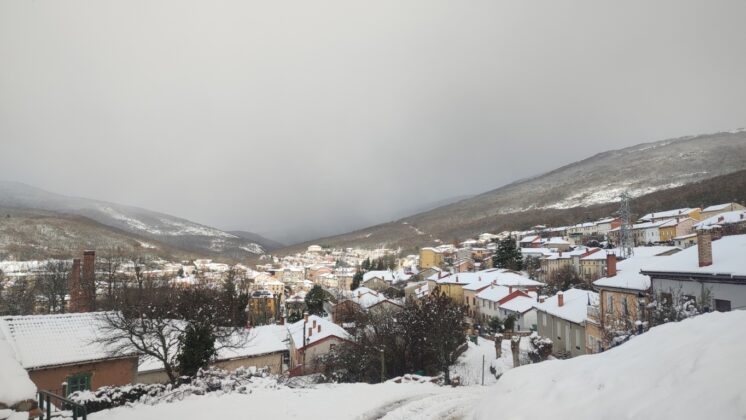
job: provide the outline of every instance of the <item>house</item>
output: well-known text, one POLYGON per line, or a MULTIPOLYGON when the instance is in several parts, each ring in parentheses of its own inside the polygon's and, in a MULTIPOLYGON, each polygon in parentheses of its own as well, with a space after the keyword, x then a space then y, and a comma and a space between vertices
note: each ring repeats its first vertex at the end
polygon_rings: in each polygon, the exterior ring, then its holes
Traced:
POLYGON ((0 340, 4 340, 14 352, 16 359, 27 372, 38 389, 50 391, 65 396, 74 391, 96 389, 103 386, 119 386, 133 383, 136 377, 139 356, 134 350, 115 357, 105 345, 95 340, 102 336, 106 321, 104 312, 85 312, 64 314, 21 316, 8 316, 0 318, 0 340))
POLYGON ((603 236, 607 235, 609 231, 620 226, 621 224, 621 219, 617 217, 615 218, 607 218, 599 220, 595 222, 596 228, 596 233, 603 236))
POLYGON ((701 212, 701 216, 700 220, 705 220, 712 217, 726 212, 739 211, 746 211, 746 207, 741 204, 732 202, 734 203, 726 203, 722 204, 714 205, 704 208, 701 212))
POLYGON ((590 254, 586 248, 578 247, 577 249, 566 252, 553 253, 541 259, 540 262, 541 271, 538 277, 544 282, 552 280, 565 266, 572 266, 578 274, 580 270, 580 260, 582 257, 590 254))
POLYGON ((405 299, 413 298, 416 299, 421 299, 427 296, 429 296, 432 291, 428 281, 421 281, 408 284, 404 290, 405 295, 405 299))
POLYGON ((645 310, 649 300, 651 283, 649 277, 640 273, 640 268, 648 262, 667 257, 679 251, 679 248, 666 246, 634 247, 632 257, 619 261, 613 253, 607 254, 607 270, 605 275, 592 283, 599 294, 598 304, 588 306, 588 321, 586 325, 586 349, 588 353, 596 353, 609 348, 613 345, 613 332, 618 331, 622 333, 627 331, 636 330, 649 320, 645 310))
POLYGON ((487 275, 483 281, 482 276, 478 276, 477 280, 462 286, 464 299, 462 303, 466 306, 467 316, 471 318, 476 318, 477 314, 477 301, 476 297, 479 293, 494 284, 486 279, 487 275))
POLYGON ((681 208, 677 209, 646 214, 638 219, 643 222, 656 222, 671 219, 680 220, 689 217, 696 220, 701 220, 701 208, 681 208))
POLYGON ((512 292, 508 287, 491 284, 490 286, 479 292, 476 296, 477 305, 476 306, 476 318, 480 320, 484 323, 488 322, 491 317, 500 317, 499 306, 499 302, 506 297, 512 292))
POLYGON ((697 233, 690 233, 690 234, 679 236, 673 238, 674 246, 682 249, 687 248, 691 246, 696 245, 697 233))
POLYGON ((534 304, 537 311, 538 332, 540 336, 549 338, 553 341, 552 353, 558 357, 572 357, 586 354, 586 337, 587 307, 598 301, 598 294, 591 291, 577 289, 573 288, 534 304))
MULTIPOLYGON (((283 373, 283 365, 288 355, 288 347, 285 341, 287 337, 287 328, 282 325, 266 325, 252 328, 247 333, 237 333, 235 339, 235 347, 224 347, 218 349, 216 357, 209 365, 231 371, 243 367, 253 367, 265 369, 270 373, 279 374, 283 373)), ((138 367, 137 378, 136 382, 145 384, 158 383, 165 383, 169 380, 162 363, 156 359, 146 358, 141 361, 138 367)))
POLYGON ((511 315, 515 319, 514 328, 517 331, 537 330, 537 323, 536 310, 534 305, 537 299, 520 291, 515 291, 498 302, 499 315, 501 319, 505 319, 511 315))
POLYGON ((294 376, 320 372, 325 368, 321 359, 337 346, 352 340, 351 335, 345 331, 342 327, 316 315, 311 315, 295 323, 287 325, 290 349, 290 375, 294 376))
POLYGON ((585 281, 593 281, 605 275, 607 264, 607 252, 599 248, 595 248, 588 251, 585 256, 580 257, 579 264, 580 262, 580 268, 578 273, 585 281))
POLYGON ((403 306, 398 302, 387 298, 383 294, 365 287, 360 287, 352 292, 349 298, 341 300, 335 304, 330 303, 327 312, 331 314, 331 319, 335 324, 342 325, 346 323, 354 322, 359 314, 370 311, 390 312, 400 310, 403 306))
POLYGON ((744 258, 746 254, 746 235, 725 236, 714 241, 709 231, 698 231, 697 246, 690 247, 668 258, 647 264, 642 267, 641 272, 650 277, 654 296, 662 301, 676 304, 675 300, 685 297, 692 299, 705 310, 729 311, 736 309, 746 309, 746 265, 744 258))
POLYGON ((552 250, 564 252, 570 250, 571 246, 570 242, 569 242, 564 239, 560 237, 552 237, 544 242, 543 246, 552 250))
POLYGON ((698 230, 706 229, 719 231, 721 233, 746 233, 746 210, 737 210, 735 211, 724 212, 708 218, 693 226, 693 229, 698 230))
POLYGON ((537 235, 530 235, 525 237, 524 237, 518 241, 518 246, 521 248, 540 248, 542 245, 542 238, 537 235))
POLYGON ((429 247, 425 247, 420 250, 420 260, 419 264, 421 269, 425 269, 435 267, 439 268, 443 265, 444 261, 444 257, 443 252, 435 248, 429 247))
POLYGON ((474 270, 475 265, 475 261, 471 258, 464 258, 454 261, 453 266, 454 271, 459 272, 469 272, 474 270))
POLYGON ((279 320, 280 314, 280 297, 267 290, 259 290, 251 293, 246 310, 249 324, 253 326, 261 325, 274 324, 279 320))

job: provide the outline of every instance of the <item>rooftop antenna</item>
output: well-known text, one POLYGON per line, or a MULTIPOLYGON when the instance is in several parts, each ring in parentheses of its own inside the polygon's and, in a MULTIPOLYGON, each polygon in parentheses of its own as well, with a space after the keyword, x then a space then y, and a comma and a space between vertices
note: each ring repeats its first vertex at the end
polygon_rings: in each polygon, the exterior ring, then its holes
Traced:
POLYGON ((633 242, 631 224, 631 220, 630 201, 631 197, 628 191, 624 191, 621 195, 619 215, 621 220, 619 241, 620 257, 624 259, 631 257, 633 254, 633 242))

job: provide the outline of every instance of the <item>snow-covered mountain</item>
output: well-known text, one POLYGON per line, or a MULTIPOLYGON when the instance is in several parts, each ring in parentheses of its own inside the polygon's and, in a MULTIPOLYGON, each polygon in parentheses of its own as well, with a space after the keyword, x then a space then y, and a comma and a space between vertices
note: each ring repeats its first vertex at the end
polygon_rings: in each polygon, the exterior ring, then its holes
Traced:
POLYGON ((265 250, 260 244, 227 232, 177 217, 136 207, 89 199, 64 196, 19 183, 0 182, 0 207, 9 208, 41 210, 86 217, 102 224, 127 232, 162 242, 176 248, 205 255, 223 256, 230 258, 241 258, 263 254, 265 250))
MULTIPOLYGON (((746 130, 692 136, 649 143, 598 154, 534 177, 517 181, 485 193, 393 222, 379 225, 342 235, 311 241, 332 246, 376 246, 385 244, 389 246, 411 248, 441 241, 446 242, 487 231, 511 227, 516 228, 528 223, 563 223, 580 222, 582 218, 591 216, 587 210, 590 206, 608 205, 619 200, 620 193, 626 190, 634 197, 656 194, 746 169, 746 130), (571 215, 563 220, 550 220, 560 214, 571 215)), ((656 199, 648 204, 665 206, 670 204, 656 199)), ((737 197, 731 195, 712 198, 731 201, 737 197)), ((578 156, 583 158, 583 151, 579 148, 578 156)))

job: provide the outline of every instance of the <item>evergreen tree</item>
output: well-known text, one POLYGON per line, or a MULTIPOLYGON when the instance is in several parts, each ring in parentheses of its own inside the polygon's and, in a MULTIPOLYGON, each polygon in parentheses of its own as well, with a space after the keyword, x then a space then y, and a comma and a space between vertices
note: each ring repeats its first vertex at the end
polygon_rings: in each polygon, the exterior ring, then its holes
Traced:
POLYGON ((371 267, 371 262, 369 258, 366 258, 361 264, 361 269, 365 272, 370 271, 371 267))
POLYGON ((184 376, 194 376, 199 369, 207 367, 209 363, 216 354, 215 343, 215 339, 209 326, 197 323, 190 323, 185 332, 182 341, 181 351, 178 357, 179 373, 184 376))
POLYGON ((500 241, 495 254, 493 257, 493 265, 497 268, 501 268, 513 270, 521 270, 523 265, 522 255, 513 237, 509 237, 500 241))
POLYGON ((363 275, 362 271, 358 270, 357 270, 352 279, 351 290, 354 290, 358 288, 363 280, 363 275))
POLYGON ((309 314, 316 315, 322 315, 324 312, 323 305, 327 298, 326 294, 322 287, 318 285, 314 285, 312 289, 308 292, 305 298, 306 307, 309 314))

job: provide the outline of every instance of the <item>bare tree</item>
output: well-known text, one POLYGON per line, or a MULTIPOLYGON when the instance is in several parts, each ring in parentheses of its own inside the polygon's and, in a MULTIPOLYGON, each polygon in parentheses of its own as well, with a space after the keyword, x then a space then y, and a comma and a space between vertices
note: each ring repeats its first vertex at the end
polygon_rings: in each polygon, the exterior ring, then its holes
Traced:
POLYGON ((64 313, 66 309, 66 297, 69 293, 69 287, 68 283, 71 269, 71 264, 67 261, 49 261, 46 265, 44 271, 40 276, 37 282, 36 287, 37 292, 43 300, 46 313, 64 313))
POLYGON ((114 295, 116 288, 123 282, 123 277, 121 270, 125 261, 123 250, 119 247, 105 250, 98 255, 97 262, 97 271, 101 273, 101 278, 105 285, 105 293, 101 308, 107 310, 112 308, 114 303, 114 295))
POLYGON ((219 291, 202 287, 178 288, 164 285, 166 279, 154 280, 145 275, 135 288, 124 286, 115 291, 114 311, 106 313, 104 331, 99 341, 103 343, 113 355, 120 355, 136 351, 161 363, 167 376, 172 383, 176 381, 180 372, 178 361, 181 354, 190 349, 183 346, 186 329, 198 327, 203 331, 207 330, 214 339, 216 349, 228 347, 235 348, 245 345, 249 337, 239 328, 234 327, 235 323, 231 318, 230 306, 219 291))

